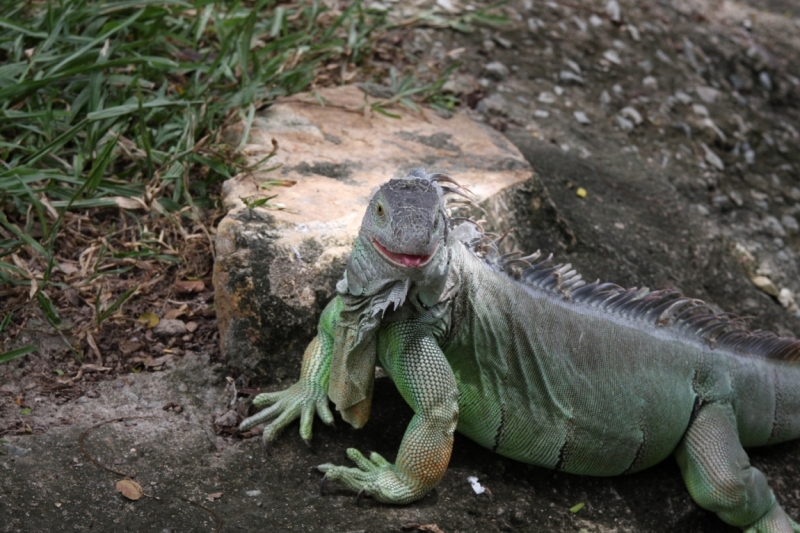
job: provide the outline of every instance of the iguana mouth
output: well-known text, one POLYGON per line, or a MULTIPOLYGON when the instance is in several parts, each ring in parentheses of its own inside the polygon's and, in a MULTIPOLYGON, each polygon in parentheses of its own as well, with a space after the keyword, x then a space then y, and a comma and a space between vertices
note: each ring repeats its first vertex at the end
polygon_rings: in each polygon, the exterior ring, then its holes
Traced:
POLYGON ((396 253, 389 250, 373 238, 372 242, 376 249, 382 253, 387 259, 396 264, 407 267, 420 267, 428 263, 438 249, 438 244, 433 253, 426 255, 417 255, 396 253))

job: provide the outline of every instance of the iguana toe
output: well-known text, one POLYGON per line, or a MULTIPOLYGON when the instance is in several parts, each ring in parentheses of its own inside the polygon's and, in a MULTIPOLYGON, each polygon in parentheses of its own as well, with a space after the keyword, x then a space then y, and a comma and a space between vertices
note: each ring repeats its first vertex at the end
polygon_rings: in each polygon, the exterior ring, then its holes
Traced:
POLYGON ((367 496, 384 503, 403 504, 416 500, 429 490, 400 473, 396 467, 377 453, 372 453, 368 459, 356 449, 347 449, 347 455, 358 466, 354 468, 325 464, 317 466, 318 470, 325 473, 321 486, 321 490, 328 480, 339 481, 349 489, 358 493, 357 503, 367 496))
POLYGON ((355 504, 357 507, 360 506, 360 503, 362 499, 365 495, 365 489, 362 488, 358 493, 357 495, 355 504))

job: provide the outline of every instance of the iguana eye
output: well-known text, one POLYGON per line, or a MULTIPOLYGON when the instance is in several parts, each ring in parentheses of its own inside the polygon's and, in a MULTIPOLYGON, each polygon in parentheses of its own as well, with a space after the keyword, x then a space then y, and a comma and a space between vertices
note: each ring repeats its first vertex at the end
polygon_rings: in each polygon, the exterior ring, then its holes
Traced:
POLYGON ((376 206, 376 212, 379 217, 383 217, 384 215, 384 209, 381 203, 377 203, 376 206))

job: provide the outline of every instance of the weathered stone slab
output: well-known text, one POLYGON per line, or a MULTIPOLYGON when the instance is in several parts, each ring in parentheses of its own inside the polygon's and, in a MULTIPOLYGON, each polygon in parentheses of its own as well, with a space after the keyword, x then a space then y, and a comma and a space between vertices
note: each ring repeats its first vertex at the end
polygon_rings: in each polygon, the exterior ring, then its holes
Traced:
MULTIPOLYGON (((524 211, 541 211, 547 218, 547 206, 553 207, 539 181, 531 182, 532 169, 514 146, 497 132, 460 114, 445 119, 426 109, 416 112, 400 108, 391 110, 400 120, 364 110, 365 96, 356 86, 320 91, 324 104, 311 95, 297 95, 278 102, 254 122, 243 152, 252 164, 262 159, 273 150, 273 139, 279 148, 265 166, 276 170, 242 174, 224 184, 224 204, 229 213, 218 226, 214 279, 218 320, 224 353, 231 367, 267 382, 295 379, 303 349, 315 332, 318 315, 333 295, 336 281, 340 278, 371 191, 390 178, 400 176, 417 167, 450 174, 474 193, 488 211, 484 217, 497 227, 521 226, 520 234, 531 233, 524 211), (282 208, 257 207, 249 210, 242 199, 254 200, 275 195, 268 203, 282 208), (291 187, 267 185, 278 180, 295 182, 291 187)), ((234 131, 230 142, 239 144, 234 131)))

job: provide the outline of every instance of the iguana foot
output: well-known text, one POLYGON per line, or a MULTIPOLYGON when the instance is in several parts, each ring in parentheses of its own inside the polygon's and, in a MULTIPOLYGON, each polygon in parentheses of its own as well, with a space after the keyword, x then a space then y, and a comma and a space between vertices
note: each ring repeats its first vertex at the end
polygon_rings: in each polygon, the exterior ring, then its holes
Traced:
POLYGON ((253 403, 258 408, 268 407, 244 420, 239 427, 239 431, 245 431, 257 425, 271 421, 264 429, 262 438, 265 446, 274 441, 283 429, 298 417, 300 418, 300 436, 310 448, 310 440, 312 436, 312 426, 315 412, 319 415, 323 422, 329 425, 333 424, 333 416, 328 405, 327 395, 322 388, 307 384, 300 381, 283 391, 259 394, 254 398, 253 403))
POLYGON ((800 533, 800 525, 791 519, 779 505, 775 505, 761 518, 745 530, 744 533, 800 533))
POLYGON ((419 483, 415 483, 399 472, 395 466, 380 455, 374 452, 367 458, 355 449, 351 448, 346 451, 349 458, 358 466, 354 468, 325 464, 318 466, 317 469, 325 474, 320 489, 322 490, 327 480, 337 480, 341 482, 349 489, 358 493, 358 501, 365 496, 371 497, 378 501, 385 503, 402 504, 411 502, 419 498, 429 490, 421 487, 419 483))

